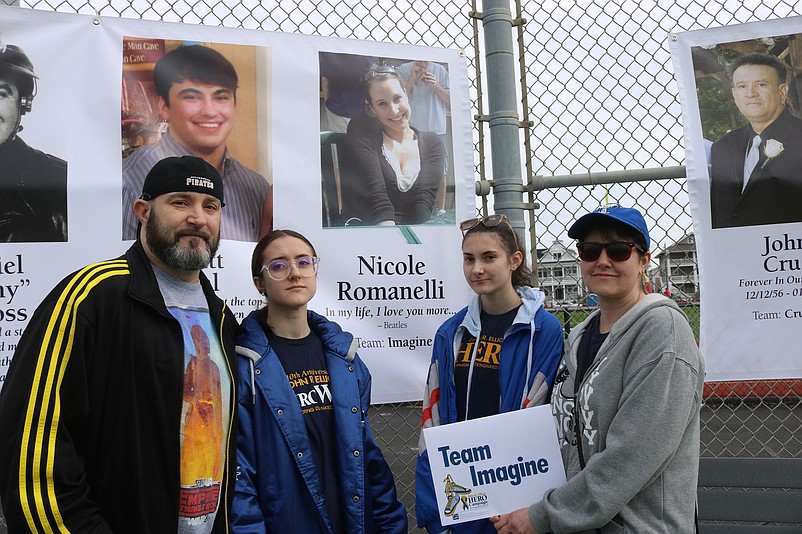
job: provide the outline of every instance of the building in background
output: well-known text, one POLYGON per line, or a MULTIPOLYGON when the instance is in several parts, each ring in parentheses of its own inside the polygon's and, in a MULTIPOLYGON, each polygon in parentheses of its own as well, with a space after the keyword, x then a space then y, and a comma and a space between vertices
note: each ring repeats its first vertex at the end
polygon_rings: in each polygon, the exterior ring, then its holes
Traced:
POLYGON ((650 271, 649 276, 653 285, 653 291, 663 293, 678 301, 699 301, 699 278, 698 265, 694 235, 691 233, 665 248, 654 258, 658 265, 650 271))
POLYGON ((537 249, 537 271, 539 287, 546 293, 546 307, 552 307, 584 304, 587 291, 582 280, 580 262, 576 249, 565 245, 557 239, 548 249, 537 249))

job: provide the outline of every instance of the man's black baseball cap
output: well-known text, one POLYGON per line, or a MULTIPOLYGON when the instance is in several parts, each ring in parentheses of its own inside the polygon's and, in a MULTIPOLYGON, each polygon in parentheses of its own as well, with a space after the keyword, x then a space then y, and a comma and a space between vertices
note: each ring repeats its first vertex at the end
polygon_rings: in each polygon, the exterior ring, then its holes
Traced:
POLYGON ((224 207, 224 192, 223 181, 217 170, 202 158, 193 156, 181 156, 179 157, 168 157, 157 162, 148 173, 145 180, 140 198, 144 200, 150 200, 162 194, 176 192, 195 192, 207 194, 216 197, 224 207))

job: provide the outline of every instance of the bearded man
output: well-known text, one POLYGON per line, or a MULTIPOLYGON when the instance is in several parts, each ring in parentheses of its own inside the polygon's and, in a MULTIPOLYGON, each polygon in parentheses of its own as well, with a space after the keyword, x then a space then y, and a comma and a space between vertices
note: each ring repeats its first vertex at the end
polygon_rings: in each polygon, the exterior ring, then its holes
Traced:
POLYGON ((223 182, 215 168, 199 157, 185 156, 165 158, 154 165, 132 207, 140 222, 137 240, 122 257, 86 266, 65 278, 42 302, 30 320, 15 353, 0 397, 0 426, 5 430, 0 445, 0 493, 10 532, 177 533, 184 534, 225 532, 235 473, 235 358, 233 336, 237 322, 201 271, 215 255, 220 237, 221 211, 224 205, 223 182), (186 373, 196 351, 192 337, 204 339, 205 354, 219 370, 212 410, 222 415, 221 432, 214 432, 215 439, 187 439, 193 407, 188 401, 186 373), (187 457, 217 457, 207 472, 184 473, 187 457))

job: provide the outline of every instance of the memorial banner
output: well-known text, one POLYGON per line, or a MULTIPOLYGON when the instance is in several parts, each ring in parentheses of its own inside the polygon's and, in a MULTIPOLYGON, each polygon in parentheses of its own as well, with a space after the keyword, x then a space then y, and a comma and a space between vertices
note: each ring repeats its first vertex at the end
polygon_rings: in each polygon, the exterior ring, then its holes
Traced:
POLYGON ((685 142, 687 177, 699 264, 701 292, 701 349, 706 360, 707 380, 765 379, 802 376, 798 337, 802 324, 802 123, 802 83, 799 78, 802 71, 802 19, 798 17, 680 33, 670 35, 670 46, 681 97, 685 142))
MULTIPOLYGON (((0 378, 1 387, 22 332, 37 305, 59 280, 86 264, 121 255, 137 236, 138 221, 130 209, 151 166, 162 157, 187 153, 201 154, 220 168, 226 186, 221 245, 206 273, 239 320, 266 302, 253 285, 250 263, 255 242, 270 229, 294 229, 309 237, 321 259, 317 294, 309 306, 353 333, 373 377, 373 402, 420 400, 431 354, 432 339, 439 324, 467 304, 470 291, 463 278, 458 221, 475 215, 471 118, 465 57, 459 51, 261 31, 88 16, 0 6, 0 36, 4 59, 35 84, 30 91, 14 78, 15 91, 0 107, 0 378), (426 190, 410 202, 411 195, 378 199, 367 195, 388 180, 385 163, 374 154, 375 173, 354 145, 358 140, 381 147, 383 127, 391 121, 366 104, 362 81, 383 70, 400 77, 420 63, 437 76, 440 95, 431 108, 416 105, 410 115, 438 120, 438 131, 426 132, 409 119, 422 141, 420 172, 398 173, 399 190, 426 190), (49 214, 41 225, 19 215, 31 201, 35 182, 24 180, 2 161, 6 140, 33 148, 55 170, 44 187, 43 205, 32 210, 49 214), (354 142, 345 132, 350 118, 369 125, 354 142), (388 206, 383 218, 373 212, 378 205, 388 206), (208 87, 226 87, 211 94, 208 87)), ((414 89, 420 97, 433 86, 427 74, 414 89)))

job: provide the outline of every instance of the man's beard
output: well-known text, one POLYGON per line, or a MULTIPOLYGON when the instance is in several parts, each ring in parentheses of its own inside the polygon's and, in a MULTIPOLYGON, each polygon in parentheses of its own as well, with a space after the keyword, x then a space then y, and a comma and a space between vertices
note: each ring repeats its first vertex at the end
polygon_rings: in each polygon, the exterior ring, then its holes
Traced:
POLYGON ((171 231, 163 227, 156 213, 157 210, 153 209, 145 226, 146 238, 148 247, 160 260, 173 269, 191 271, 196 271, 207 267, 217 251, 219 244, 219 235, 213 238, 209 233, 197 228, 187 227, 177 231, 171 235, 171 231), (179 241, 183 236, 193 236, 188 247, 182 246, 179 241), (201 238, 206 243, 206 248, 199 248, 201 238))

